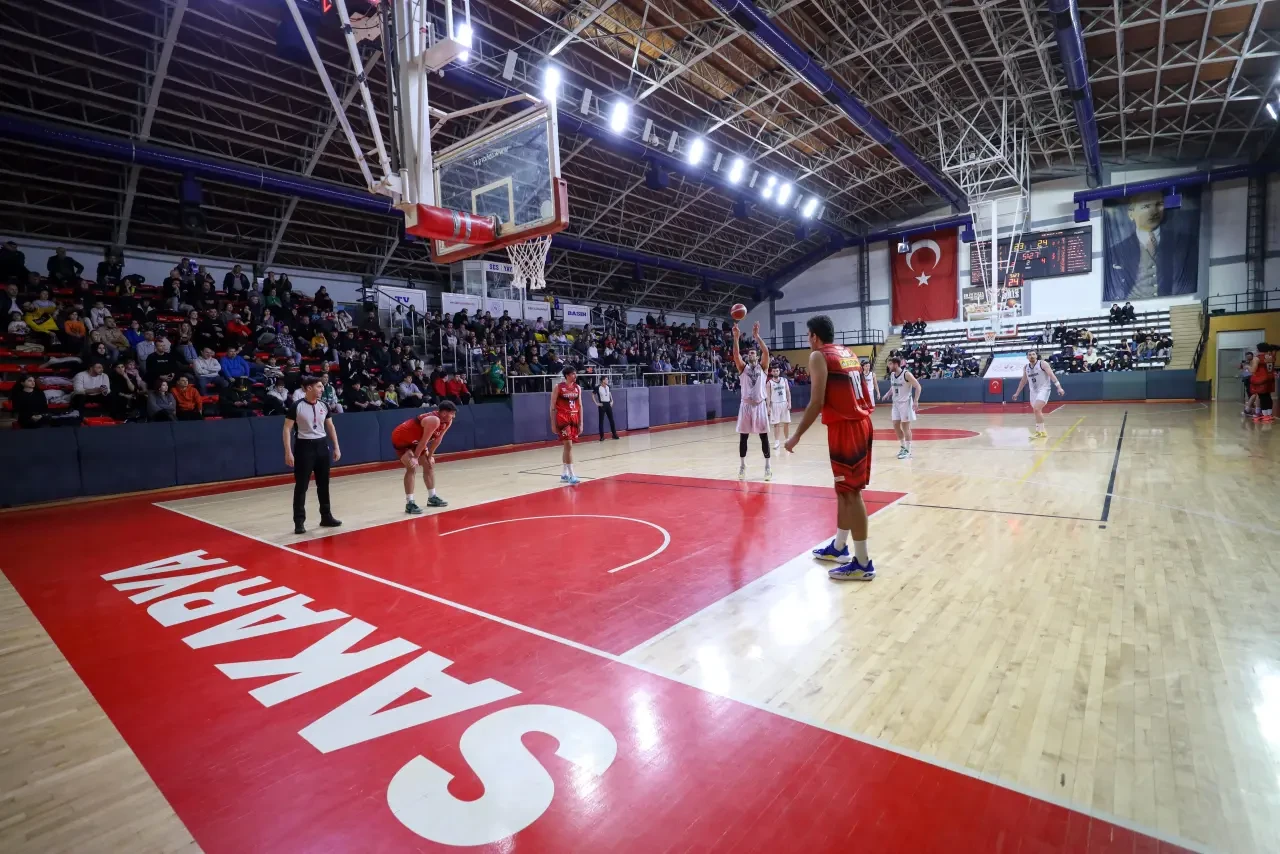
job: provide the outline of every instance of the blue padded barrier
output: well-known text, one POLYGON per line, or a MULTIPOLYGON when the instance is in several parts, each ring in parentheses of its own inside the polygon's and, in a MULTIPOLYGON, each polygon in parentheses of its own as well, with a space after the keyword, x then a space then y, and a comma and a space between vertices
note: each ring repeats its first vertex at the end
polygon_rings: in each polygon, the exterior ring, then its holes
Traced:
POLYGON ((514 444, 514 426, 510 400, 497 402, 472 405, 472 409, 475 448, 490 448, 514 444))
POLYGON ((1193 399, 1197 398, 1196 377, 1195 372, 1191 370, 1161 370, 1144 372, 1147 384, 1146 399, 1193 399))
POLYGON ((648 421, 650 427, 664 426, 671 423, 671 389, 664 386, 655 386, 647 389, 648 395, 648 421))
POLYGON ((259 476, 285 473, 291 471, 284 463, 282 436, 284 416, 272 416, 246 419, 251 429, 255 472, 259 476))
MULTIPOLYGON (((78 463, 78 429, 67 427, 6 431, 0 443, 0 506, 10 506, 75 497, 81 494, 82 488, 80 467, 78 463)), ((92 430, 106 428, 82 428, 92 430)))
POLYGON ((556 438, 551 429, 549 414, 551 393, 536 393, 518 394, 512 396, 513 426, 513 443, 520 444, 533 442, 550 441, 556 438))
MULTIPOLYGON (((1109 400, 1145 400, 1147 396, 1146 372, 1107 372, 1088 376, 1102 377, 1102 399, 1109 400)), ((1086 375, 1071 375, 1072 380, 1076 377, 1086 375)))
MULTIPOLYGON (((473 408, 470 404, 457 406, 457 414, 453 423, 444 435, 438 449, 438 453, 451 453, 475 450, 476 444, 473 408)), ((401 410, 406 419, 412 415, 401 410)))
POLYGON ((379 460, 386 462, 394 461, 398 458, 391 443, 391 433, 397 426, 412 417, 411 412, 398 409, 394 409, 372 413, 350 413, 354 416, 357 415, 376 419, 378 438, 379 460))
POLYGON ((256 419, 223 419, 225 420, 177 422, 172 425, 175 459, 176 482, 180 485, 196 484, 248 478, 256 475, 253 433, 250 422, 256 419))
POLYGON ((340 414, 332 417, 342 453, 342 459, 336 464, 342 466, 372 463, 381 461, 379 424, 377 415, 366 412, 340 414))
MULTIPOLYGON (((1104 391, 1104 378, 1107 374, 1098 373, 1057 375, 1065 391, 1065 396, 1060 397, 1055 389, 1051 389, 1050 402, 1091 401, 1103 400, 1104 391)), ((1029 389, 1024 389, 1022 397, 1023 402, 1028 399, 1029 389)), ((1012 387, 1016 389, 1016 382, 1012 387)))
POLYGON ((649 390, 645 388, 628 388, 624 390, 617 390, 616 398, 624 397, 621 392, 625 392, 626 404, 626 429, 631 430, 647 429, 650 425, 649 390))
POLYGON ((173 425, 166 423, 127 424, 100 428, 83 428, 78 431, 80 454, 80 470, 83 493, 87 495, 103 495, 170 487, 177 485, 173 425))

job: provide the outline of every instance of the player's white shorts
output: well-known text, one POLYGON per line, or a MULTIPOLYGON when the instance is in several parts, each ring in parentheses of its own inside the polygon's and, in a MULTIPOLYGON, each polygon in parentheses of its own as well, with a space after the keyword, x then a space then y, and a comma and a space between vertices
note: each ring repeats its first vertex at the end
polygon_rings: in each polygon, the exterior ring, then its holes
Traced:
POLYGON ((1033 404, 1037 403, 1044 404, 1048 404, 1050 397, 1050 388, 1047 386, 1039 390, 1033 390, 1030 395, 1030 402, 1033 404))
POLYGON ((784 423, 788 424, 792 421, 790 409, 784 403, 771 405, 769 411, 769 420, 771 425, 784 423))
POLYGON ((899 422, 913 422, 917 419, 917 415, 910 399, 901 401, 893 401, 892 406, 892 421, 899 422))

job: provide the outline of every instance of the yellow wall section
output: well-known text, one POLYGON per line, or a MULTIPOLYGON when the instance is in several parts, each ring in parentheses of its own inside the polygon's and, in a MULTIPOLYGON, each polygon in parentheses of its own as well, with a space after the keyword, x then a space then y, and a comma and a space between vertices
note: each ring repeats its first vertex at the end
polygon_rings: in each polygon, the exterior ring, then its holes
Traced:
MULTIPOLYGON (((1206 351, 1202 357, 1197 379, 1201 381, 1213 380, 1215 384, 1213 392, 1216 398, 1217 354, 1218 349, 1217 338, 1219 332, 1226 332, 1259 329, 1264 331, 1263 338, 1269 343, 1280 344, 1280 311, 1261 312, 1211 316, 1206 351)), ((1258 342, 1249 342, 1251 346, 1258 342)))

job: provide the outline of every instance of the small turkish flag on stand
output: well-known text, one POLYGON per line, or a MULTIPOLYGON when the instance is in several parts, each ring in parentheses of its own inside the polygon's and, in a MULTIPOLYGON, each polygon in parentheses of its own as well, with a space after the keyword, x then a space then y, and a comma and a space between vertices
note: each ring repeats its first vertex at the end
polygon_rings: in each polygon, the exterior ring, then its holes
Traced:
POLYGON ((958 235, 955 229, 937 231, 913 237, 910 241, 910 250, 907 254, 898 253, 892 243, 892 320, 894 325, 920 320, 929 321, 955 320, 958 313, 958 235))

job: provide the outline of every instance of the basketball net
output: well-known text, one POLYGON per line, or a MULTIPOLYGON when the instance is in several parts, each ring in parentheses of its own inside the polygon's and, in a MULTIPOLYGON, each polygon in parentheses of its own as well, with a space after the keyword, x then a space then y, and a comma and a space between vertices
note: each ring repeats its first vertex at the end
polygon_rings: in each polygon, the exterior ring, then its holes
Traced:
POLYGON ((519 284, 524 284, 527 280, 527 290, 531 292, 546 289, 546 260, 550 249, 552 234, 535 237, 529 240, 508 245, 506 249, 513 267, 515 281, 519 284))

